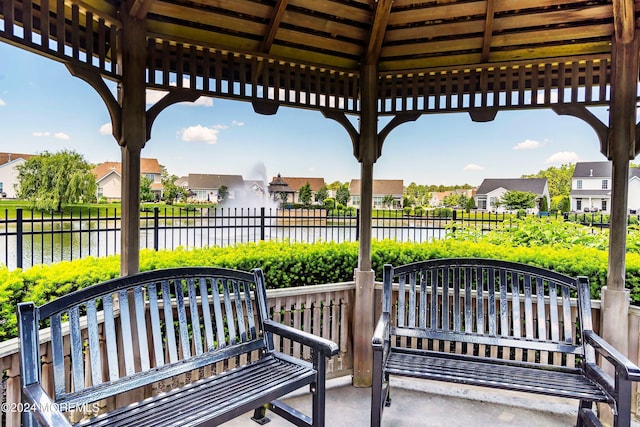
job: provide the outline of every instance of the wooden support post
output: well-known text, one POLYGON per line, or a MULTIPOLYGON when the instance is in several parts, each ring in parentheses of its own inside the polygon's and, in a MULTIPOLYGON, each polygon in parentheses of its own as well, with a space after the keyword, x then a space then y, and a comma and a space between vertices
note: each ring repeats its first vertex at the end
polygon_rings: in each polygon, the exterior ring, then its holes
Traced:
POLYGON ((139 261, 140 185, 140 164, 141 152, 146 142, 145 79, 146 55, 146 28, 145 21, 131 16, 126 10, 123 14, 122 73, 122 81, 119 101, 122 108, 122 129, 120 145, 122 146, 122 215, 121 236, 121 276, 130 275, 139 272, 139 261))
POLYGON ((377 67, 373 65, 365 65, 362 69, 362 91, 361 95, 362 103, 362 110, 360 120, 360 131, 358 159, 361 164, 360 195, 361 193, 359 232, 360 230, 358 265, 355 275, 356 283, 356 299, 353 324, 354 336, 354 374, 353 385, 359 387, 370 387, 372 382, 372 370, 373 356, 371 342, 374 325, 374 280, 375 274, 371 268, 371 240, 373 193, 373 165, 377 158, 378 148, 377 117, 377 67))

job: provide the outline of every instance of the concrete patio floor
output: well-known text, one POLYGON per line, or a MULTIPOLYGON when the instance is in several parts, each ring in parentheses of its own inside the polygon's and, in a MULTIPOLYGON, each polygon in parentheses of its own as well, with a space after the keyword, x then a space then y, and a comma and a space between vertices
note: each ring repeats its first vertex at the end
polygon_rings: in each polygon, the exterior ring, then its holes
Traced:
MULTIPOLYGON (((384 410, 382 426, 459 427, 465 426, 482 427, 522 426, 533 427, 575 426, 578 402, 573 400, 487 389, 438 382, 391 378, 392 405, 384 410)), ((350 377, 343 377, 328 381, 326 411, 327 427, 351 427, 370 426, 370 388, 356 388, 352 386, 350 377)), ((291 406, 310 415, 311 400, 308 394, 295 393, 285 400, 291 406)), ((250 421, 250 413, 222 425, 226 427, 240 427, 258 425, 250 421)), ((275 427, 292 425, 269 411, 267 415, 271 420, 268 426, 275 427)))

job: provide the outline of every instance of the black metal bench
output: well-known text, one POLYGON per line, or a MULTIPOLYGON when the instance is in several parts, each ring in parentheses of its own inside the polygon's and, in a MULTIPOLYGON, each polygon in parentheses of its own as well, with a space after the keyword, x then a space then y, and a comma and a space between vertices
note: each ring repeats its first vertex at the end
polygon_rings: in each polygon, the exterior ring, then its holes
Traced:
POLYGON ((615 426, 629 426, 631 414, 631 381, 640 380, 638 368, 593 332, 588 279, 584 277, 573 278, 544 269, 521 264, 483 259, 442 259, 419 262, 398 267, 384 266, 382 312, 373 337, 373 374, 371 426, 380 426, 384 406, 391 404, 389 385, 389 376, 402 376, 579 399, 578 425, 601 425, 593 409, 593 402, 607 402, 613 410, 615 426), (608 360, 615 368, 614 380, 596 364, 596 354, 608 360))
POLYGON ((216 425, 253 410, 255 420, 261 423, 268 421, 265 413, 268 408, 296 425, 323 426, 325 418, 325 358, 336 354, 339 348, 335 343, 270 320, 262 271, 258 269, 248 272, 219 268, 195 267, 158 270, 110 280, 67 295, 39 307, 23 302, 18 306, 23 402, 30 410, 23 418, 25 425, 39 424, 54 426, 70 425, 69 414, 62 414, 63 409, 101 408, 98 414, 84 415, 72 414, 80 426, 175 426, 216 425), (313 348, 312 362, 299 360, 274 350, 273 333, 313 348), (312 394, 312 418, 276 399, 305 386, 309 386, 312 394), (40 354, 39 331, 45 327, 50 328, 52 354, 48 365, 43 368, 44 357, 40 354), (137 400, 124 406, 104 404, 104 400, 123 393, 142 394, 137 400), (166 391, 150 395, 150 386, 169 383, 166 391))

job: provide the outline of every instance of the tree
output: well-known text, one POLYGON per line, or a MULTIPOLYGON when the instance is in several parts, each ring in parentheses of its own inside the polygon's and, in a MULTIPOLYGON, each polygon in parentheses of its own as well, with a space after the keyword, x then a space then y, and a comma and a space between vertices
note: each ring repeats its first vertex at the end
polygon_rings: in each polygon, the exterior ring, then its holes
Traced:
POLYGON ((164 199, 166 204, 171 205, 177 200, 185 199, 187 195, 187 191, 181 187, 177 186, 175 183, 178 178, 176 175, 168 174, 165 169, 163 169, 161 181, 162 182, 164 199))
POLYGON ((459 204, 459 197, 461 196, 455 193, 452 193, 443 198, 443 205, 446 207, 457 207, 459 204))
POLYGON ((224 201, 228 198, 229 194, 229 190, 227 186, 223 185, 222 185, 218 188, 217 195, 217 202, 220 203, 224 203, 224 201))
POLYGON ((571 189, 571 183, 575 167, 575 164, 564 164, 559 167, 553 167, 553 166, 532 175, 523 175, 522 178, 546 178, 548 183, 550 197, 553 198, 557 196, 569 196, 571 189))
POLYGON ((336 191, 336 200, 338 203, 346 206, 348 203, 351 197, 348 186, 348 184, 344 183, 346 184, 341 184, 339 188, 336 191))
POLYGON ((327 186, 323 186, 316 192, 315 197, 315 201, 318 202, 323 202, 327 197, 328 199, 328 190, 327 186))
POLYGON ((475 201, 473 197, 468 197, 464 207, 466 212, 469 213, 471 210, 476 208, 475 201))
POLYGON ((45 152, 31 158, 24 163, 16 167, 18 174, 17 180, 18 184, 17 193, 18 198, 29 201, 34 208, 42 210, 60 212, 64 206, 73 203, 88 203, 96 200, 96 194, 97 186, 95 177, 92 173, 92 167, 80 154, 70 150, 63 150, 56 153, 45 152))
POLYGON ((534 207, 537 198, 536 194, 529 192, 525 192, 516 190, 512 190, 505 193, 499 201, 499 205, 503 206, 507 209, 512 210, 518 210, 532 208, 534 207))
POLYGON ((312 192, 311 187, 309 182, 308 182, 300 188, 298 197, 300 202, 304 205, 308 207, 311 203, 312 197, 312 192))
POLYGON ((393 205, 395 200, 393 195, 392 194, 388 194, 382 197, 382 204, 383 208, 391 208, 393 205))
POLYGON ((548 201, 546 197, 542 197, 540 205, 540 207, 539 207, 541 212, 548 212, 549 210, 548 201))
POLYGON ((140 182, 140 200, 143 202, 150 202, 154 200, 154 196, 151 189, 151 185, 153 181, 150 177, 142 176, 140 182))

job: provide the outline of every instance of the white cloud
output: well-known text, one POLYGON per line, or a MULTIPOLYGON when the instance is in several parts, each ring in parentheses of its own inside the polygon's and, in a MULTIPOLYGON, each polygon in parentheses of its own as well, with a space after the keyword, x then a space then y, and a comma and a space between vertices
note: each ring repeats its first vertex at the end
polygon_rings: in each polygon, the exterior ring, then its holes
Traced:
POLYGON ((148 105, 152 105, 156 103, 165 96, 168 92, 164 91, 146 89, 146 104, 148 105))
POLYGON ((232 126, 244 126, 244 122, 240 121, 234 120, 232 122, 232 126))
POLYGON ((486 168, 483 166, 472 163, 465 165, 463 169, 466 171, 482 171, 486 168))
MULTIPOLYGON (((156 103, 164 97, 169 92, 165 91, 146 89, 146 105, 152 105, 156 103)), ((192 102, 184 102, 180 104, 182 104, 199 107, 213 107, 213 98, 202 96, 192 102)), ((188 78, 184 78, 182 84, 182 88, 190 88, 190 81, 188 78)), ((170 82, 169 85, 174 87, 178 87, 176 82, 170 82)))
POLYGON ((48 137, 50 136, 50 132, 33 132, 32 135, 36 137, 48 137))
POLYGON ((70 139, 69 135, 66 134, 62 132, 56 132, 54 135, 55 139, 64 140, 68 140, 70 139))
POLYGON ((188 105, 197 106, 208 107, 212 107, 213 105, 213 98, 201 96, 195 102, 191 103, 187 103, 188 105))
POLYGON ((6 102, 2 99, 0 97, 0 107, 5 106, 6 106, 6 102))
POLYGON ((208 144, 214 144, 217 142, 218 134, 220 128, 214 127, 210 128, 198 125, 185 128, 180 131, 180 134, 183 141, 192 142, 204 142, 208 144))
POLYGON ((524 141, 519 143, 513 147, 513 150, 530 150, 539 148, 545 145, 541 142, 528 139, 524 141))
POLYGON ((558 165, 569 163, 575 163, 581 160, 579 156, 576 152, 568 152, 558 152, 553 154, 545 160, 545 164, 560 164, 558 165))
POLYGON ((99 132, 102 135, 111 135, 112 133, 112 124, 110 123, 105 123, 100 127, 99 132))

